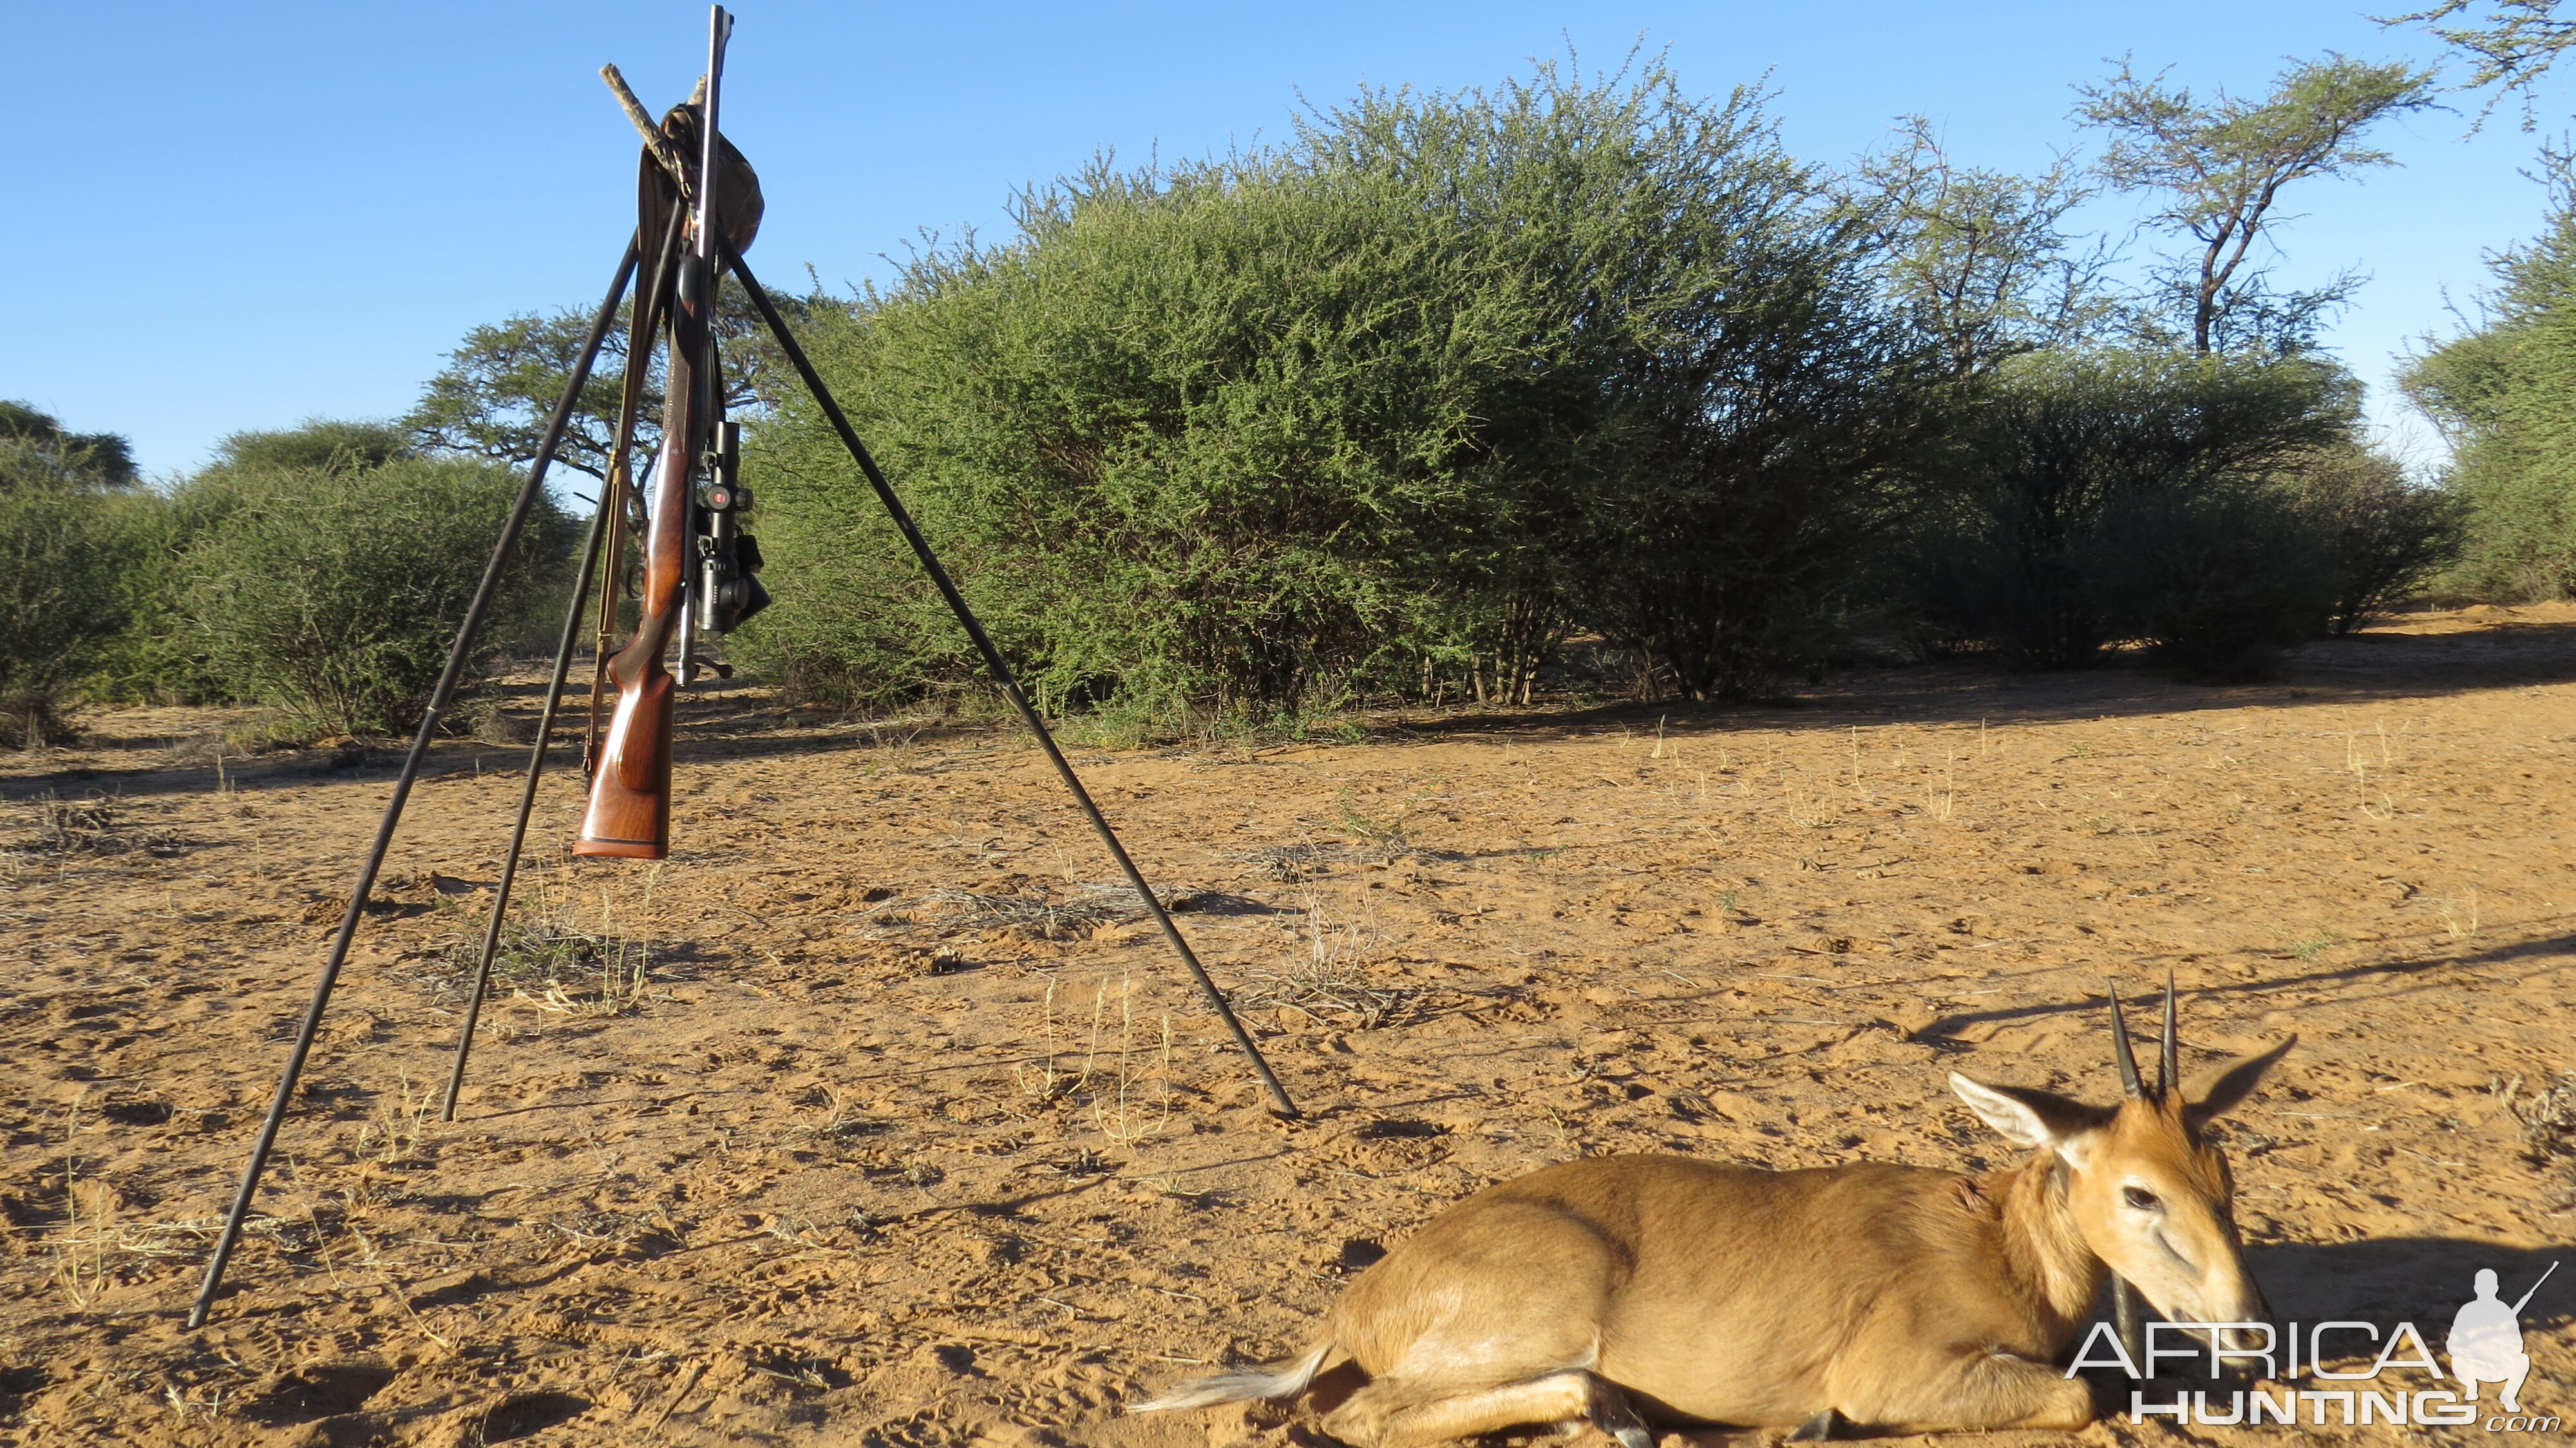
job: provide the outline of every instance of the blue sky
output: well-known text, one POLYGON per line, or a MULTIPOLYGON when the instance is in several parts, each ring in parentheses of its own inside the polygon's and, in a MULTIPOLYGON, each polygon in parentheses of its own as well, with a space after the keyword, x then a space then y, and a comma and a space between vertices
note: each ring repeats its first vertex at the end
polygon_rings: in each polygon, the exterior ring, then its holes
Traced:
MULTIPOLYGON (((688 0, 539 4, 6 4, 17 118, 0 263, 21 280, 0 356, 0 394, 52 410, 74 429, 126 432, 152 474, 195 467, 229 431, 401 413, 467 327, 518 311, 594 303, 631 225, 634 138, 593 72, 613 59, 653 108, 678 99, 701 64, 705 8, 688 0)), ((2086 139, 2068 120, 2075 82, 2101 77, 2121 54, 2190 86, 2259 90, 2290 56, 2439 57, 2429 36, 2380 29, 2349 3, 1843 3, 1372 3, 908 6, 743 0, 728 70, 726 129, 760 169, 770 209, 754 259, 767 278, 794 282, 807 265, 834 287, 876 275, 924 228, 1006 235, 1009 196, 1110 146, 1124 157, 1190 155, 1283 134, 1303 95, 1326 104, 1364 83, 1446 88, 1492 82, 1571 45, 1587 67, 1616 64, 1642 36, 1699 93, 1768 78, 1787 143, 1806 159, 1839 164, 1884 140, 1897 113, 1932 116, 1962 162, 2027 171, 2086 139)), ((2405 164, 2357 183, 2311 183, 2279 237, 2290 282, 2358 265, 2374 276, 2332 340, 2374 389, 2374 418, 2424 446, 2385 384, 2393 356, 2484 285, 2483 255, 2537 230, 2542 190, 2519 175, 2536 147, 2509 110, 2473 138, 2465 114, 2408 117, 2376 138, 2405 164)), ((2557 83, 2542 95, 2544 125, 2575 109, 2557 83)), ((2090 219, 2125 233, 2130 208, 2104 202, 2090 219)))

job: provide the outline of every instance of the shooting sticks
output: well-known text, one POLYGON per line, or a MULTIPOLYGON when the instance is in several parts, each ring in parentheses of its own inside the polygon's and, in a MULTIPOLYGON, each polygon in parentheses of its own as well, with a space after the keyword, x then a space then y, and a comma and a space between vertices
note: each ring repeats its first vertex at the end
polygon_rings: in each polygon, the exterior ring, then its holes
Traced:
MULTIPOLYGON (((367 854, 186 1323, 200 1328, 208 1315, 405 804, 497 590, 497 585, 638 263, 643 236, 631 239, 462 622, 367 854)), ((1074 800, 1284 1115, 1300 1113, 1081 782, 993 642, 861 441, 766 293, 724 237, 710 238, 964 629, 999 687, 1011 701, 1074 800)), ((619 491, 626 474, 626 419, 621 419, 619 440, 586 543, 584 566, 577 576, 504 863, 450 1073, 442 1117, 451 1120, 577 635, 591 575, 607 531, 619 526, 619 491)), ((671 279, 671 238, 665 237, 646 293, 638 293, 637 320, 647 328, 629 344, 626 366, 638 370, 650 364, 650 319, 671 279)), ((692 487, 688 478, 659 477, 657 487, 692 487)), ((730 17, 716 6, 711 25, 729 29, 730 17)), ((710 127, 705 153, 713 156, 718 146, 710 127)))
POLYGON ((187 1322, 190 1328, 202 1326, 248 1212, 253 1197, 402 812, 497 589, 500 577, 531 509, 637 263, 638 243, 630 239, 609 289, 474 594, 431 695, 350 896, 347 908, 304 1016, 187 1322))

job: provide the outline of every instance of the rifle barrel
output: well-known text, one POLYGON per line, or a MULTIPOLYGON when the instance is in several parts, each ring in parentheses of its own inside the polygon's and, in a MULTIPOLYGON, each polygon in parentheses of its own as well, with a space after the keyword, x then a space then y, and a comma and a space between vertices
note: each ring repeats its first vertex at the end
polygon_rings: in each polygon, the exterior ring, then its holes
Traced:
POLYGON ((2511 1311, 2518 1317, 2525 1306, 2554 1272, 2559 1264, 2554 1260, 2535 1283, 2533 1287, 2512 1305, 2511 1311))

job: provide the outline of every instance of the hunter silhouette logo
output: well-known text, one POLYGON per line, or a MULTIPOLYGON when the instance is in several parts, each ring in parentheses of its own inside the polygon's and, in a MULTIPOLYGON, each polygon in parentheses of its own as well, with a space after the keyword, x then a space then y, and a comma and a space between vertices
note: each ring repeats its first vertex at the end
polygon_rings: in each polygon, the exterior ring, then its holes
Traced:
POLYGON ((2560 1264, 2553 1261, 2527 1292, 2510 1304, 2500 1300, 2497 1272, 2481 1268, 2474 1276, 2474 1297, 2454 1314, 2448 1335, 2449 1381, 2417 1324, 2402 1321, 2385 1331, 2371 1321, 2341 1320, 2306 1324, 2147 1322, 2135 1355, 2109 1322, 2096 1323, 2066 1370, 2068 1378, 2087 1368, 2117 1367, 2133 1382, 2127 1419, 2132 1425, 2160 1415, 2181 1424, 2310 1426, 2387 1424, 2464 1427, 2481 1422, 2480 1385, 2496 1384, 2498 1413, 2482 1417, 2489 1432, 2552 1433, 2562 1430, 2560 1416, 2525 1412, 2519 1397, 2533 1365, 2523 1346, 2519 1315, 2560 1264), (2189 1389, 2166 1374, 2164 1360, 2203 1361, 2212 1389, 2189 1389), (2367 1351, 2375 1344, 2376 1354, 2366 1367, 2340 1368, 2329 1365, 2367 1351), (2144 1385, 2159 1379, 2168 1384, 2171 1400, 2150 1400, 2144 1385), (2221 1389, 2231 1370, 2254 1385, 2221 1389))
MULTIPOLYGON (((2507 1414, 2521 1414, 2518 1395, 2530 1372, 2530 1359, 2522 1345, 2519 1313, 2558 1266, 2554 1260, 2530 1290, 2509 1306, 2498 1297, 2498 1274, 2489 1268, 2477 1271, 2474 1281, 2475 1297, 2456 1312, 2447 1340, 2453 1371, 2467 1400, 2476 1402, 2482 1382, 2500 1384, 2500 1403, 2507 1414)), ((2500 1425, 2491 1419, 2490 1429, 2500 1425)))

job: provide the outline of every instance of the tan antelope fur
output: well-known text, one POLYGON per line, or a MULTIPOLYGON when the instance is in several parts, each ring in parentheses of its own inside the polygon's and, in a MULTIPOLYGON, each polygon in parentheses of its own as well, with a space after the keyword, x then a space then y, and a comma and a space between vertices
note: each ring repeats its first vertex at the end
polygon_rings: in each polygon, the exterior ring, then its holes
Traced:
POLYGON ((2241 1258, 2228 1165, 2201 1127, 2245 1098, 2295 1041, 2218 1066, 2179 1088, 2169 983, 2162 1068, 2154 1092, 2139 1083, 2115 996, 2111 1014, 2125 1097, 2113 1108, 1951 1074, 1949 1084, 1983 1122, 2032 1154, 2017 1165, 1979 1175, 1874 1163, 1781 1172, 1654 1154, 1568 1161, 1486 1190, 1450 1208, 1357 1279, 1332 1312, 1325 1336, 1296 1360, 1202 1379, 1134 1409, 1151 1412, 1300 1394, 1337 1355, 1364 1381, 1322 1419, 1326 1431, 1361 1448, 1404 1448, 1526 1425, 1594 1423, 1630 1448, 1647 1448, 1646 1423, 1805 1424, 1799 1436, 1826 1436, 1844 1424, 1885 1432, 2082 1427, 2095 1415, 2090 1387, 2058 1366, 2100 1296, 2107 1263, 2172 1321, 2261 1322, 2269 1313, 2241 1258))

